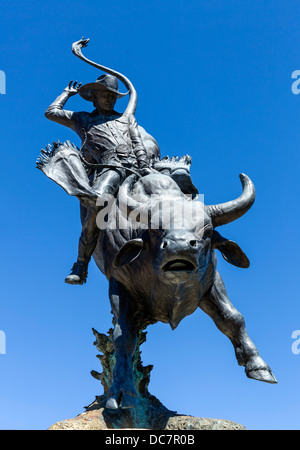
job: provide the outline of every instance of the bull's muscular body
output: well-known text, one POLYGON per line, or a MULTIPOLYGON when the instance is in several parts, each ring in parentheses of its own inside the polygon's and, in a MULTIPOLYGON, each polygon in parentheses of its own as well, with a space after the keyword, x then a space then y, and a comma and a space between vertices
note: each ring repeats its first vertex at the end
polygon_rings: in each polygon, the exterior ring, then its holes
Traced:
MULTIPOLYGON (((101 231, 94 256, 96 263, 109 280, 110 286, 110 299, 116 322, 114 333, 114 344, 116 352, 116 365, 114 371, 114 380, 108 395, 107 408, 129 408, 136 405, 136 395, 131 364, 132 355, 135 349, 137 331, 152 323, 159 321, 170 324, 174 330, 181 320, 195 311, 198 306, 211 317, 217 326, 231 341, 234 347, 238 363, 245 367, 246 374, 250 378, 271 383, 277 382, 269 367, 261 358, 256 347, 247 334, 244 318, 230 302, 220 275, 216 269, 216 258, 215 249, 220 250, 224 258, 230 263, 240 267, 249 267, 249 260, 237 244, 222 237, 214 228, 237 219, 247 211, 254 202, 255 192, 252 182, 246 175, 240 175, 244 193, 236 200, 218 205, 203 207, 203 220, 195 226, 178 227, 178 216, 175 209, 172 216, 172 226, 167 229, 131 229, 109 229, 101 231)), ((145 213, 151 194, 161 194, 162 210, 169 208, 169 200, 187 202, 187 208, 202 206, 199 201, 186 199, 177 184, 170 177, 160 174, 151 174, 139 180, 131 190, 130 177, 124 182, 125 198, 129 209, 140 207, 145 213), (139 194, 139 202, 135 201, 133 194, 139 194)))

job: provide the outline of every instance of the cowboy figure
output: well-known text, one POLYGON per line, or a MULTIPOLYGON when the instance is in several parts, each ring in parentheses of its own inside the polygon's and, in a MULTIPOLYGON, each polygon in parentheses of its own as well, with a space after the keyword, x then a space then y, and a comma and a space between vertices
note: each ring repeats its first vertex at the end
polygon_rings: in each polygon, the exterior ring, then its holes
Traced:
MULTIPOLYGON (((61 95, 48 107, 45 114, 47 118, 70 128, 78 134, 82 142, 82 155, 88 166, 101 165, 102 169, 89 169, 88 173, 94 190, 101 197, 107 194, 116 195, 119 187, 126 177, 126 167, 136 167, 142 176, 151 172, 149 158, 141 137, 134 114, 127 108, 123 114, 117 113, 114 109, 116 100, 126 95, 118 91, 118 79, 113 75, 105 74, 97 78, 96 82, 83 85, 71 82, 63 91, 61 95), (69 98, 77 93, 86 100, 93 102, 95 108, 94 112, 75 112, 62 109, 69 98), (115 170, 112 165, 119 166, 115 170)), ((72 268, 72 272, 66 277, 65 282, 71 284, 82 284, 86 281, 89 262, 96 246, 99 230, 96 223, 96 217, 99 211, 99 206, 92 205, 84 209, 84 213, 81 236, 79 240, 78 257, 72 268)))

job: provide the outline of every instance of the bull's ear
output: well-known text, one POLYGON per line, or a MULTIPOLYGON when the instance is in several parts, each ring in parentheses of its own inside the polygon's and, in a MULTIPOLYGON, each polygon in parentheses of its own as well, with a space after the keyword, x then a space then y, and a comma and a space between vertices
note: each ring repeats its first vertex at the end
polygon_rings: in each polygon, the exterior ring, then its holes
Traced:
POLYGON ((241 268, 248 268, 250 265, 249 259, 237 244, 233 241, 227 239, 223 237, 214 229, 213 236, 213 246, 220 251, 224 259, 231 264, 241 268))
POLYGON ((116 267, 120 267, 128 264, 137 259, 144 247, 144 243, 142 239, 136 238, 138 239, 133 239, 125 243, 121 248, 117 254, 114 259, 113 266, 116 267))

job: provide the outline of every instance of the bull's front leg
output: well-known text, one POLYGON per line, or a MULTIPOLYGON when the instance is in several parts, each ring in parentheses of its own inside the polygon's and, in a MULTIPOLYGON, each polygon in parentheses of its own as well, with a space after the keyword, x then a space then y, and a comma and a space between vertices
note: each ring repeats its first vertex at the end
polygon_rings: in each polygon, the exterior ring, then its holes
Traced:
POLYGON ((113 334, 113 342, 116 355, 116 363, 113 372, 113 382, 108 392, 108 399, 106 403, 106 407, 111 409, 126 408, 131 408, 137 406, 137 393, 134 386, 134 375, 132 365, 132 358, 137 342, 137 334, 133 322, 132 300, 124 287, 119 284, 115 279, 111 278, 109 286, 109 293, 112 310, 116 322, 113 334))
POLYGON ((200 303, 200 308, 211 317, 220 331, 230 339, 234 347, 237 360, 240 366, 245 366, 246 375, 250 378, 270 383, 277 383, 277 381, 268 365, 262 360, 256 347, 250 338, 246 330, 245 321, 242 315, 232 304, 229 299, 222 279, 217 271, 215 280, 211 290, 200 303))

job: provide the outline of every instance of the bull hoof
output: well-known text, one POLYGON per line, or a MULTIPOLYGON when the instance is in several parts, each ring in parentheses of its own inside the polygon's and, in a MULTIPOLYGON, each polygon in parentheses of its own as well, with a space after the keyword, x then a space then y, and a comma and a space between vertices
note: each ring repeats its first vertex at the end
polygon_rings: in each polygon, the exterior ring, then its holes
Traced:
POLYGON ((123 409, 133 408, 137 406, 137 404, 138 404, 136 395, 134 395, 130 393, 124 393, 122 398, 121 407, 123 409))
POLYGON ((107 400, 106 404, 106 408, 109 409, 118 409, 119 407, 118 403, 115 398, 111 397, 107 400))
POLYGON ((246 369, 246 373, 247 377, 260 381, 267 382, 267 383, 276 384, 277 380, 273 374, 270 368, 257 368, 259 369, 254 369, 247 371, 246 369))
POLYGON ((134 392, 118 391, 120 392, 112 394, 108 393, 109 397, 106 403, 106 408, 109 409, 127 409, 136 407, 138 403, 137 400, 137 394, 134 392))

